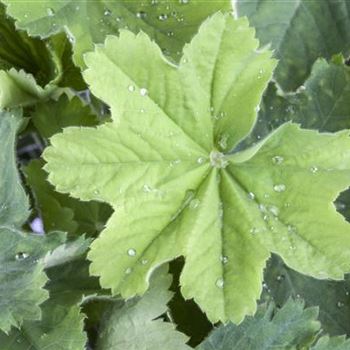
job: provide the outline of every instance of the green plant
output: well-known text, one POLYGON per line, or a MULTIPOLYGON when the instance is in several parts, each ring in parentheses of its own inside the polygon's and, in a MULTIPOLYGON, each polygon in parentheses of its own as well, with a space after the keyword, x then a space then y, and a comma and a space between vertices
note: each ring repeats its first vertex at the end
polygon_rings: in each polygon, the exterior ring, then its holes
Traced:
POLYGON ((229 1, 172 0, 146 1, 4 1, 0 8, 0 224, 0 350, 45 349, 71 350, 90 349, 208 350, 249 349, 349 349, 350 287, 347 275, 350 271, 350 233, 347 190, 350 184, 349 93, 350 73, 344 58, 349 52, 350 7, 346 1, 237 1, 233 9, 229 1), (31 136, 40 154, 23 158, 19 142, 31 136), (308 31, 303 42, 304 51, 300 48, 299 37, 308 31))

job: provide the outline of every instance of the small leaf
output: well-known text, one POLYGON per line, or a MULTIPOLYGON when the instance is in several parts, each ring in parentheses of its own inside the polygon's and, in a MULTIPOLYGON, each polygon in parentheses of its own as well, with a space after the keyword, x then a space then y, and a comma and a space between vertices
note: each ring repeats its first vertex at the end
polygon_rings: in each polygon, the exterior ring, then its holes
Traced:
POLYGON ((171 298, 172 293, 168 291, 171 282, 171 278, 166 272, 166 268, 161 268, 153 274, 150 284, 150 288, 142 298, 138 298, 127 301, 122 308, 118 305, 108 312, 108 316, 105 316, 102 326, 97 348, 99 350, 106 350, 110 349, 119 350, 177 350, 191 350, 185 343, 187 339, 184 335, 176 331, 174 325, 165 322, 158 318, 162 314, 166 312, 167 308, 167 304, 171 298))

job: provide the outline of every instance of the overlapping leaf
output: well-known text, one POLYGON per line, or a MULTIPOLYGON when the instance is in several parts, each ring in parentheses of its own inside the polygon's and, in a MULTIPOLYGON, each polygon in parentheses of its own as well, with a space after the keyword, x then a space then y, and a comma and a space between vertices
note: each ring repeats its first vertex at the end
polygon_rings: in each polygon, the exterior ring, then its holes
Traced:
POLYGON ((17 26, 28 31, 32 35, 46 37, 60 31, 65 30, 74 44, 75 60, 79 65, 83 65, 83 53, 92 49, 94 43, 102 43, 108 34, 117 34, 120 29, 127 28, 136 32, 142 30, 154 38, 164 51, 176 59, 181 55, 181 50, 184 44, 190 40, 202 22, 211 14, 219 10, 228 11, 231 7, 230 0, 218 0, 204 3, 199 0, 169 0, 139 1, 117 0, 110 1, 102 0, 97 1, 65 0, 60 2, 49 0, 41 1, 28 4, 26 0, 15 1, 3 0, 7 7, 7 13, 17 19, 17 26))
POLYGON ((199 350, 239 350, 243 349, 247 350, 294 349, 301 349, 308 345, 312 342, 320 328, 320 324, 317 320, 318 313, 317 308, 312 308, 304 309, 303 302, 290 300, 280 309, 275 309, 273 304, 267 305, 261 305, 257 313, 254 317, 248 317, 241 325, 237 326, 233 324, 223 325, 213 331, 205 341, 196 348, 199 350))
POLYGON ((346 55, 350 53, 350 6, 348 1, 344 0, 336 1, 322 0, 316 1, 300 0, 283 0, 278 2, 266 0, 237 0, 236 5, 238 15, 247 16, 252 24, 257 30, 257 35, 263 45, 271 44, 271 48, 275 50, 275 56, 281 60, 275 72, 275 76, 279 84, 286 90, 293 90, 302 84, 308 76, 314 62, 320 57, 329 58, 333 55, 342 52, 346 55))
POLYGON ((42 288, 48 279, 43 271, 44 265, 42 259, 47 252, 65 240, 65 234, 53 233, 45 238, 25 233, 20 230, 21 226, 28 217, 28 202, 20 181, 17 171, 14 148, 16 133, 21 123, 20 111, 0 112, 0 137, 1 141, 0 164, 0 279, 0 329, 8 333, 12 325, 18 327, 25 319, 38 320, 41 315, 39 305, 48 297, 48 293, 42 288))
POLYGON ((93 243, 89 257, 92 261, 91 272, 100 276, 100 283, 125 297, 146 292, 150 273, 162 263, 183 254, 186 261, 181 277, 182 293, 187 298, 194 298, 212 321, 225 320, 241 321, 245 315, 254 313, 261 290, 263 269, 271 251, 278 253, 289 266, 314 277, 341 279, 350 268, 350 227, 336 211, 332 203, 338 193, 349 186, 350 164, 350 143, 348 132, 325 134, 304 130, 293 124, 286 124, 252 149, 229 155, 229 151, 250 133, 255 121, 257 106, 275 64, 268 51, 257 51, 258 44, 246 20, 218 14, 201 26, 198 34, 186 48, 179 67, 165 61, 159 48, 143 34, 135 36, 129 32, 122 32, 120 38, 108 37, 104 46, 87 56, 85 77, 95 95, 110 105, 114 121, 95 128, 67 128, 62 134, 54 136, 44 156, 48 163, 49 178, 59 191, 66 192, 84 200, 96 199, 110 203, 115 211, 102 235, 93 243))
POLYGON ((127 301, 123 307, 117 305, 109 311, 103 322, 97 348, 99 350, 109 350, 107 349, 122 350, 126 349, 135 350, 161 350, 165 349, 170 350, 188 350, 191 348, 185 345, 187 339, 183 334, 176 332, 173 325, 157 318, 168 310, 166 305, 171 298, 172 293, 168 291, 171 281, 171 277, 166 272, 166 268, 162 267, 153 274, 151 282, 150 288, 142 298, 138 298, 127 301))

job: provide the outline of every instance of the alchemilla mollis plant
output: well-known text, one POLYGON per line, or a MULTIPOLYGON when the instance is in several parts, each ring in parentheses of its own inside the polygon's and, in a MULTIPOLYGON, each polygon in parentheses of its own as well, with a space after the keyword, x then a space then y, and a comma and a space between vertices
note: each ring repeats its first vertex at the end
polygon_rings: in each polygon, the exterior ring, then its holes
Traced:
POLYGON ((350 6, 345 0, 293 1, 245 0, 171 0, 53 1, 1 0, 0 9, 0 350, 212 350, 309 349, 317 350, 350 349, 350 237, 350 132, 350 70, 347 59, 350 53, 350 6))

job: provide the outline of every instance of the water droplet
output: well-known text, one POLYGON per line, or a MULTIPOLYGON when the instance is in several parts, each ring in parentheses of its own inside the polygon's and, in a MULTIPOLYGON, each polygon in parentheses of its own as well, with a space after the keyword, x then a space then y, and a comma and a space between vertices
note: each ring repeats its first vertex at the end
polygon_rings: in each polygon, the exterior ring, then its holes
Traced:
POLYGON ((189 0, 179 0, 179 3, 182 4, 187 4, 191 1, 189 0))
POLYGON ((24 252, 20 252, 16 254, 15 259, 21 261, 19 260, 23 260, 29 257, 29 254, 24 252))
POLYGON ((220 147, 224 150, 227 148, 228 135, 222 135, 218 143, 220 147))
POLYGON ((287 225, 287 229, 289 233, 296 233, 297 231, 296 227, 292 225, 288 224, 290 225, 287 225))
POLYGON ((220 260, 223 264, 227 264, 228 260, 229 260, 227 256, 222 256, 221 255, 220 260))
POLYGON ((160 14, 158 17, 159 20, 162 21, 166 21, 168 19, 168 15, 166 14, 160 14))
POLYGON ((141 96, 146 96, 148 94, 148 90, 145 88, 141 88, 140 91, 141 96))
POLYGON ((315 174, 316 173, 318 172, 318 168, 315 166, 311 166, 310 169, 311 173, 315 174))
POLYGON ((179 159, 175 159, 177 160, 174 160, 170 162, 170 166, 172 167, 181 163, 181 160, 179 159))
POLYGON ((135 86, 131 85, 130 86, 129 84, 128 89, 130 92, 134 92, 135 90, 135 86))
POLYGON ((106 9, 104 11, 104 16, 110 16, 112 12, 110 11, 112 10, 106 9))
POLYGON ((254 227, 250 229, 250 233, 253 234, 257 234, 259 231, 259 229, 255 227, 254 227))
POLYGON ((264 198, 269 198, 271 196, 267 193, 264 193, 264 198))
POLYGON ((143 192, 148 193, 152 192, 152 188, 148 185, 146 183, 143 187, 143 192))
POLYGON ((141 108, 140 111, 140 113, 145 113, 145 109, 141 108))
POLYGON ((101 192, 97 189, 96 189, 92 192, 96 195, 99 195, 100 193, 101 192))
POLYGON ((349 290, 348 292, 347 290, 345 293, 346 296, 349 296, 350 294, 349 290))
POLYGON ((156 5, 158 4, 158 0, 151 0, 151 5, 155 6, 156 5))
POLYGON ((216 286, 221 289, 224 287, 224 280, 222 278, 218 278, 216 282, 216 286))
POLYGON ((203 164, 206 160, 204 157, 200 157, 197 159, 197 163, 199 164, 203 164))
POLYGON ((47 8, 47 14, 50 18, 51 17, 55 15, 55 11, 51 8, 47 8))
POLYGON ((283 275, 278 275, 276 279, 278 282, 282 282, 284 280, 285 276, 283 275))
POLYGON ((248 194, 248 198, 251 200, 254 200, 255 198, 255 194, 253 192, 249 192, 248 194))
POLYGON ((132 268, 128 267, 125 271, 125 274, 130 274, 132 272, 132 268))
POLYGON ((167 34, 168 37, 173 37, 174 36, 174 32, 172 31, 168 31, 167 34))
POLYGON ((337 307, 340 308, 344 306, 344 303, 340 301, 337 302, 337 307))
POLYGON ((129 249, 128 249, 127 253, 128 255, 134 257, 132 256, 136 256, 136 250, 132 248, 131 248, 129 249))
POLYGON ((191 200, 189 205, 190 209, 196 209, 200 204, 200 200, 198 199, 193 199, 191 200))
POLYGON ((148 262, 148 260, 146 259, 142 259, 141 262, 142 265, 146 265, 148 262))
POLYGON ((143 19, 147 17, 147 13, 143 11, 140 11, 136 13, 136 17, 140 19, 143 19))
POLYGON ((282 156, 277 156, 279 155, 275 156, 272 158, 272 162, 277 165, 279 165, 283 163, 284 159, 282 156))
POLYGON ((273 206, 269 206, 268 210, 275 216, 278 216, 279 214, 279 208, 275 206, 271 205, 273 206))
POLYGON ((274 191, 280 193, 285 191, 286 190, 286 186, 283 184, 277 184, 279 185, 274 185, 273 187, 274 191))

